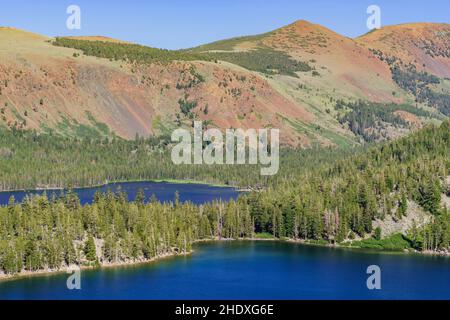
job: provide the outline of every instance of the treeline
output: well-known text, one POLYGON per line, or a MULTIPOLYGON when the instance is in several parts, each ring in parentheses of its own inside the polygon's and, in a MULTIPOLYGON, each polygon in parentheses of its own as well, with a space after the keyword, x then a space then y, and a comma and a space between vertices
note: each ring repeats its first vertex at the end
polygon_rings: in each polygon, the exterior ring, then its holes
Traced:
POLYGON ((212 61, 216 62, 219 60, 226 61, 238 65, 247 69, 271 75, 280 74, 297 77, 296 72, 306 72, 314 70, 308 63, 295 60, 285 53, 265 47, 260 48, 247 52, 201 52, 189 50, 169 50, 153 48, 134 44, 99 41, 79 40, 70 38, 58 37, 52 43, 56 46, 71 48, 81 50, 85 55, 98 57, 108 59, 112 61, 125 61, 131 63, 149 64, 152 63, 166 63, 174 61, 212 61))
POLYGON ((433 215, 440 231, 433 234, 434 247, 441 248, 448 248, 449 222, 448 212, 441 205, 442 194, 449 193, 449 187, 445 182, 450 173, 450 125, 448 121, 438 128, 430 127, 408 137, 372 148, 368 152, 338 160, 332 164, 324 164, 296 179, 284 181, 265 192, 249 196, 253 216, 256 222, 255 232, 269 232, 279 237, 334 241, 339 242, 357 237, 375 236, 373 222, 376 218, 382 220, 389 217, 399 220, 408 214, 408 204, 412 201, 416 202, 427 212, 433 215))
MULTIPOLYGON (((170 254, 184 254, 190 251, 194 240, 209 239, 217 237, 252 237, 253 231, 249 210, 238 211, 238 205, 233 201, 227 204, 219 203, 198 207, 188 203, 181 204, 177 200, 169 204, 162 204, 156 201, 145 203, 143 193, 138 194, 135 201, 128 203, 126 195, 122 193, 114 194, 110 192, 105 194, 96 194, 94 204, 82 207, 75 193, 70 193, 64 197, 48 199, 45 195, 26 200, 21 204, 16 204, 12 197, 8 206, 0 208, 0 271, 9 274, 47 269, 56 270, 69 265, 92 265, 138 261, 145 261, 170 254)), ((246 208, 242 202, 239 208, 246 208)))
POLYGON ((203 54, 191 53, 186 51, 176 50, 170 50, 154 48, 135 44, 106 42, 104 41, 95 41, 71 39, 72 38, 57 37, 52 43, 53 45, 81 50, 85 55, 98 57, 116 61, 126 61, 132 63, 165 63, 173 61, 178 61, 211 60, 210 56, 203 54))
POLYGON ((242 187, 255 186, 266 186, 289 177, 298 176, 318 164, 332 161, 347 154, 360 151, 354 150, 314 149, 301 151, 282 148, 280 159, 280 171, 275 177, 264 177, 260 175, 260 167, 256 165, 174 165, 171 159, 170 136, 139 138, 129 141, 118 138, 81 138, 65 137, 54 134, 40 134, 33 131, 0 128, 0 191, 24 189, 51 188, 88 187, 115 181, 152 180, 171 179, 194 180, 215 184, 222 184, 242 187))
POLYGON ((272 75, 279 74, 297 77, 296 72, 308 72, 314 69, 306 62, 298 61, 292 58, 286 53, 269 48, 264 47, 246 52, 220 52, 210 53, 208 54, 216 60, 223 60, 240 66, 250 70, 272 75))
POLYGON ((423 71, 419 73, 414 65, 409 65, 406 69, 395 66, 392 69, 393 75, 393 80, 402 88, 415 94, 416 94, 428 85, 433 84, 440 84, 440 78, 423 71))
MULTIPOLYGON (((371 49, 371 52, 375 55, 382 61, 386 62, 390 67, 392 75, 392 79, 396 82, 398 86, 414 95, 418 103, 425 103, 438 110, 443 114, 449 116, 450 114, 450 94, 437 92, 429 87, 441 83, 441 79, 424 71, 419 72, 414 64, 411 63, 407 64, 400 59, 394 56, 390 56, 386 55, 380 50, 371 49)), ((427 53, 433 56, 428 46, 427 53)))
POLYGON ((381 230, 374 228, 374 221, 392 217, 398 221, 408 214, 409 204, 414 201, 433 217, 429 225, 413 227, 405 237, 412 248, 420 250, 445 250, 449 248, 450 234, 450 212, 441 205, 442 194, 450 195, 450 188, 445 182, 450 174, 450 122, 446 121, 439 127, 429 127, 408 137, 374 147, 363 153, 341 158, 334 162, 320 161, 297 174, 285 175, 283 179, 274 181, 263 191, 243 196, 237 201, 196 206, 189 203, 182 204, 178 201, 162 204, 152 200, 147 204, 141 192, 133 202, 127 202, 125 193, 96 195, 93 205, 82 206, 74 193, 59 198, 35 197, 17 205, 12 198, 8 206, 0 208, 0 268, 8 273, 47 268, 57 268, 72 263, 85 264, 131 261, 141 261, 164 255, 188 252, 195 240, 222 238, 239 238, 252 237, 258 233, 268 233, 278 238, 290 238, 337 243, 358 237, 380 238, 381 230))
POLYGON ((338 119, 341 124, 347 124, 350 130, 356 135, 360 136, 367 142, 373 142, 383 140, 386 138, 386 127, 389 125, 406 129, 410 127, 410 124, 402 118, 395 112, 400 111, 405 111, 419 117, 431 117, 430 113, 424 110, 408 105, 386 104, 377 103, 362 101, 362 100, 354 102, 346 102, 342 100, 338 100, 336 103, 335 109, 344 111, 344 114, 338 117, 338 119))
POLYGON ((374 219, 384 219, 390 215, 399 220, 408 213, 408 202, 413 201, 419 204, 428 212, 439 218, 434 221, 439 224, 440 233, 433 234, 435 248, 448 248, 449 222, 448 212, 440 207, 442 193, 448 192, 448 186, 444 182, 450 174, 450 128, 448 120, 439 128, 431 127, 400 140, 376 147, 361 155, 339 160, 335 163, 312 171, 301 183, 290 181, 265 194, 256 195, 269 197, 263 202, 275 207, 267 211, 279 212, 276 221, 284 221, 277 226, 266 220, 276 235, 312 239, 324 239, 338 242, 358 236, 375 235, 373 228, 374 219))
POLYGON ((439 128, 430 127, 408 137, 372 148, 366 153, 338 160, 334 164, 321 166, 318 170, 313 170, 297 181, 287 181, 264 193, 255 194, 249 198, 254 201, 252 208, 256 223, 255 228, 256 232, 270 232, 276 236, 318 240, 324 239, 333 243, 358 237, 376 236, 373 223, 375 219, 383 220, 389 217, 399 220, 408 214, 408 204, 412 201, 419 204, 425 211, 433 215, 433 224, 422 229, 418 228, 416 237, 428 239, 425 245, 414 242, 414 246, 419 249, 445 249, 449 247, 450 231, 449 213, 441 204, 442 195, 449 192, 449 187, 446 182, 450 173, 450 124, 447 120, 439 128))
POLYGON ((450 115, 450 95, 445 93, 440 93, 433 90, 428 86, 439 84, 441 80, 437 77, 424 72, 418 72, 414 66, 410 66, 405 70, 403 70, 397 66, 391 68, 394 81, 402 88, 408 91, 414 95, 418 103, 426 103, 440 111, 442 113, 448 116, 450 115))

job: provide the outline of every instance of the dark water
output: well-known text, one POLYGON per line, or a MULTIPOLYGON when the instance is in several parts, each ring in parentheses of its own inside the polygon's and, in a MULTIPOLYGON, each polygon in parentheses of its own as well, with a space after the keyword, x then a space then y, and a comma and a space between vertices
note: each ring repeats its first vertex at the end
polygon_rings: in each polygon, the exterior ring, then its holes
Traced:
POLYGON ((194 255, 186 257, 176 257, 145 265, 88 271, 81 271, 81 291, 71 291, 66 288, 67 275, 63 274, 50 276, 35 277, 8 282, 0 283, 0 299, 450 299, 450 259, 442 257, 432 257, 415 255, 371 253, 352 250, 314 247, 278 242, 238 242, 201 244, 196 246, 194 255), (381 290, 373 291, 368 290, 366 284, 367 277, 366 270, 369 265, 378 265, 381 269, 381 290))
MULTIPOLYGON (((147 200, 154 194, 160 202, 166 202, 173 201, 178 190, 181 201, 190 201, 196 204, 202 204, 216 200, 222 199, 224 201, 237 198, 239 194, 234 188, 220 187, 198 184, 180 184, 160 182, 130 182, 128 183, 115 183, 99 187, 79 189, 74 190, 78 195, 82 204, 92 203, 96 191, 105 192, 109 189, 115 192, 121 190, 127 193, 129 200, 134 200, 137 194, 140 189, 144 190, 147 200)), ((24 191, 0 192, 0 205, 7 205, 9 200, 10 196, 14 196, 16 202, 20 202, 28 195, 41 195, 45 191, 24 191)), ((61 190, 45 190, 46 194, 50 197, 54 194, 59 197, 61 190)))

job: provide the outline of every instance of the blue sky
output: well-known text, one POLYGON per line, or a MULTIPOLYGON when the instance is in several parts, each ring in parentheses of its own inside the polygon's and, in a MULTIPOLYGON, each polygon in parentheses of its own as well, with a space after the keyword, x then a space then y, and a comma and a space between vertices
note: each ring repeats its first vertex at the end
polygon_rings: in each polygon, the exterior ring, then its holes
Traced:
POLYGON ((352 37, 367 33, 366 21, 368 16, 365 11, 369 5, 375 4, 381 7, 383 25, 397 24, 408 22, 444 22, 449 23, 450 1, 446 0, 335 0, 162 0, 129 0, 125 1, 115 0, 56 0, 0 0, 0 26, 11 26, 51 36, 62 35, 103 35, 156 47, 173 49, 190 47, 230 37, 267 32, 297 20, 302 19, 321 24, 341 34, 352 37), (71 31, 66 28, 66 9, 71 3, 81 7, 82 30, 71 31))

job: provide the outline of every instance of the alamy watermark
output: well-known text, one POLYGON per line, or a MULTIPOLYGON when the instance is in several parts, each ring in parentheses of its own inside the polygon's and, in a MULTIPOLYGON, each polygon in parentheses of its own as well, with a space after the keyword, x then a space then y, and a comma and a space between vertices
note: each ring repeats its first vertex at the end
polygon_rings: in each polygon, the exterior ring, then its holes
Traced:
POLYGON ((382 24, 381 23, 381 8, 377 5, 370 5, 367 9, 367 14, 371 14, 370 15, 367 20, 367 27, 369 30, 380 29, 382 24))
POLYGON ((371 290, 381 290, 381 268, 376 265, 372 265, 368 267, 366 272, 370 275, 367 280, 366 284, 368 289, 371 290))
POLYGON ((66 27, 70 30, 80 30, 81 28, 81 10, 79 6, 75 5, 71 5, 67 7, 66 12, 69 16, 66 21, 66 27))
POLYGON ((193 138, 191 131, 186 129, 177 129, 172 134, 172 142, 179 143, 173 147, 171 156, 174 164, 194 164, 201 165, 226 164, 228 165, 241 164, 261 165, 261 175, 266 176, 277 174, 279 169, 279 129, 250 129, 246 130, 240 129, 227 129, 224 134, 218 129, 210 129, 203 131, 203 123, 200 121, 194 121, 193 138))
POLYGON ((71 275, 67 278, 66 285, 69 290, 81 290, 81 270, 79 266, 73 265, 74 266, 70 266, 67 270, 67 274, 71 275))

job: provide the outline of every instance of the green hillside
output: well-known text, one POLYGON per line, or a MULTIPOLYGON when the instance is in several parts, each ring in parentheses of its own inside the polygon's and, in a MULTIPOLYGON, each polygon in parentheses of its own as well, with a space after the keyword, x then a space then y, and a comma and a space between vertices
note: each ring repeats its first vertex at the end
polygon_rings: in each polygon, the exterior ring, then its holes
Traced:
MULTIPOLYGON (((372 236, 376 241, 364 241, 359 244, 364 247, 395 249, 413 248, 417 250, 440 250, 449 248, 450 232, 450 216, 448 210, 440 205, 441 197, 450 195, 449 187, 445 182, 450 173, 450 124, 447 120, 439 127, 429 127, 406 138, 378 146, 353 156, 345 156, 334 163, 327 161, 313 162, 316 169, 300 170, 294 175, 275 181, 263 191, 243 196, 237 201, 198 206, 176 202, 170 204, 144 203, 141 194, 130 204, 124 194, 97 195, 93 204, 82 207, 74 192, 60 198, 35 197, 17 205, 12 197, 9 205, 0 209, 0 269, 11 275, 25 269, 33 271, 49 268, 56 269, 73 263, 90 264, 150 259, 167 254, 189 253, 193 241, 202 239, 254 237, 256 233, 269 234, 277 238, 289 238, 328 243, 340 242, 360 236, 372 236), (414 228, 406 235, 379 242, 380 230, 373 230, 373 219, 384 219, 390 215, 400 219, 408 214, 408 201, 415 201, 434 218, 429 225, 414 228), (98 253, 95 243, 102 239, 102 250, 98 253)), ((283 166, 293 173, 298 162, 288 157, 283 166)), ((69 161, 56 154, 41 154, 41 158, 52 157, 53 163, 69 161)), ((70 150, 70 145, 59 145, 50 139, 45 141, 55 149, 70 150)), ((88 145, 93 142, 85 141, 84 157, 94 156, 88 145)), ((14 156, 14 151, 1 148, 1 158, 14 156)), ((124 151, 125 145, 117 141, 114 149, 124 151)), ((110 156, 102 160, 114 163, 114 157, 110 156)), ((26 162, 17 171, 28 170, 26 162)), ((15 136, 16 142, 27 137, 15 136)), ((28 136, 39 141, 36 136, 28 136)))

